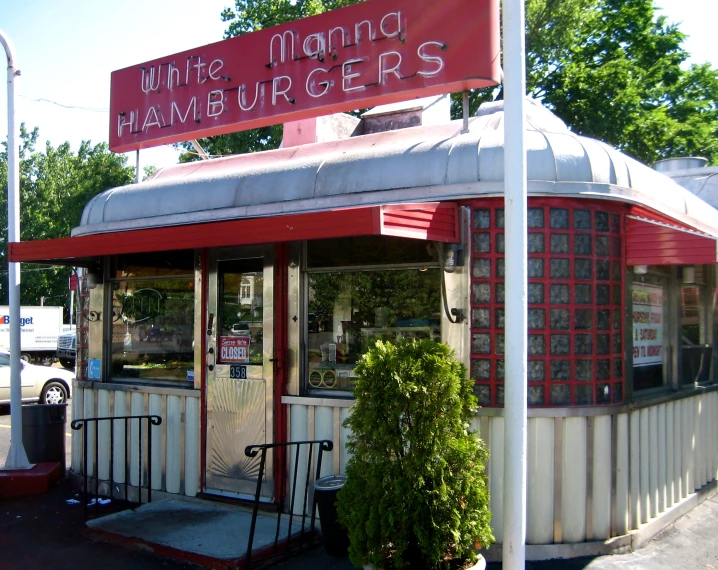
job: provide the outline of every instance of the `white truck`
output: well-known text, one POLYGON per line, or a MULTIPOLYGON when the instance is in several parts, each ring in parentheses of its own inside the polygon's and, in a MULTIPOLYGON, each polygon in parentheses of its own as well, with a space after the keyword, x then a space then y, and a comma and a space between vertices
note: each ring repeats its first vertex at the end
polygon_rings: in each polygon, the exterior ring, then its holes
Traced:
MULTIPOLYGON (((70 330, 66 331, 58 337, 56 356, 62 366, 67 369, 74 369, 76 356, 76 329, 75 325, 69 325, 70 330)), ((65 325, 66 329, 68 325, 65 325)))
MULTIPOLYGON (((65 330, 66 325, 63 325, 63 307, 51 306, 21 306, 20 313, 21 358, 28 362, 49 365, 55 360, 58 338, 65 330)), ((10 319, 8 306, 0 306, 0 347, 10 350, 10 319)))

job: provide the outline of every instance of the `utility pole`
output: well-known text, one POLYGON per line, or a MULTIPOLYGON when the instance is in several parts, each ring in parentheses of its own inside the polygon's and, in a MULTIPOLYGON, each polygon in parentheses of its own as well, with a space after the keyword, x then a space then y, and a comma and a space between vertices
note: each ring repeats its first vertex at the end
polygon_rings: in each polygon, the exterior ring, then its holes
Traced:
POLYGON ((525 126, 525 0, 503 0, 502 21, 503 28, 504 120, 505 245, 505 331, 506 345, 505 349, 504 464, 504 491, 503 570, 523 570, 525 565, 527 463, 527 386, 528 382, 527 347, 528 276, 527 265, 527 172, 524 136, 525 126))
MULTIPOLYGON (((10 262, 8 266, 8 278, 10 333, 11 420, 11 443, 4 469, 26 469, 31 467, 22 442, 22 400, 20 376, 21 367, 20 360, 21 345, 20 340, 20 263, 10 262)), ((19 155, 18 132, 16 121, 14 87, 16 78, 20 76, 20 71, 15 69, 15 60, 13 47, 6 35, 0 30, 0 40, 6 52, 8 63, 7 71, 8 91, 8 252, 13 243, 20 242, 19 191, 19 155)))

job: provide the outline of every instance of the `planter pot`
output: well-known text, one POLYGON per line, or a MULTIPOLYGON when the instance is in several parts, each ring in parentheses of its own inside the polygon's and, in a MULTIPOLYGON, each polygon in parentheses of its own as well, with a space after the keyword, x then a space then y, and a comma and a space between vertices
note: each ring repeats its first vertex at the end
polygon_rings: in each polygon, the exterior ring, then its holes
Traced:
MULTIPOLYGON (((486 561, 483 556, 479 554, 476 563, 472 566, 468 567, 466 570, 486 570, 486 561)), ((373 565, 365 565, 362 570, 373 570, 373 565)))

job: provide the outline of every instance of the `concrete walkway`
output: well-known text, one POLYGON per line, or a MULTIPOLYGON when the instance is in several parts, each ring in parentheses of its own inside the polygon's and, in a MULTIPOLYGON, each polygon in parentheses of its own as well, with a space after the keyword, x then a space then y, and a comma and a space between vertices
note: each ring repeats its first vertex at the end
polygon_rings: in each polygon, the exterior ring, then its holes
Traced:
MULTIPOLYGON (((212 501, 185 497, 162 499, 131 509, 89 520, 85 525, 101 539, 149 549, 178 560, 186 560, 209 568, 242 567, 246 556, 252 517, 251 509, 212 501)), ((275 536, 279 537, 280 545, 285 544, 289 529, 289 515, 282 515, 279 529, 277 529, 277 515, 258 512, 252 542, 252 559, 274 550, 275 536)), ((306 545, 310 543, 310 518, 292 517, 292 536, 296 540, 303 538, 306 545)))

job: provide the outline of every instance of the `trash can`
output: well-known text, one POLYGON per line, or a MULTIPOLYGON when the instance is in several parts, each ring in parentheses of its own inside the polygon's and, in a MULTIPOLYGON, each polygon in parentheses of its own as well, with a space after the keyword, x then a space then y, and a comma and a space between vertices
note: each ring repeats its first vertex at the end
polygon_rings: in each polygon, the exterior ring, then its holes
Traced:
POLYGON ((66 450, 65 442, 66 412, 67 404, 37 404, 33 405, 22 406, 22 439, 26 454, 30 463, 53 462, 60 462, 64 474, 66 465, 66 450))
POLYGON ((349 541, 347 531, 338 521, 336 505, 337 494, 346 482, 346 475, 331 475, 316 480, 314 484, 315 501, 318 508, 323 545, 326 552, 329 556, 348 557, 349 541))

